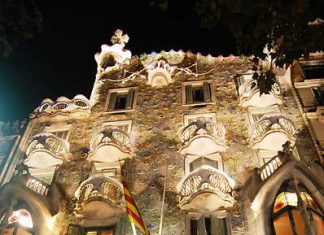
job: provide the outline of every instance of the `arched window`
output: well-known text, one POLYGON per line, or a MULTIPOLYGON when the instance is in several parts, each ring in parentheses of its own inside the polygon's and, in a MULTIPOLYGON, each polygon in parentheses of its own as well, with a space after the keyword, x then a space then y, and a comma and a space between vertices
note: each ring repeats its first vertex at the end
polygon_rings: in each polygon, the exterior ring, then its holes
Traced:
POLYGON ((272 214, 274 230, 276 235, 301 235, 308 234, 306 229, 314 229, 316 232, 316 234, 324 234, 324 220, 323 213, 320 209, 317 204, 304 187, 297 185, 298 189, 294 188, 295 187, 290 188, 289 186, 283 187, 279 192, 275 200, 273 208, 273 214, 272 214), (299 192, 299 195, 296 193, 299 192))
POLYGON ((7 216, 5 214, 2 220, 6 217, 8 218, 8 223, 7 227, 4 232, 5 235, 33 235, 33 223, 31 214, 25 209, 20 209, 13 211, 11 215, 7 216))

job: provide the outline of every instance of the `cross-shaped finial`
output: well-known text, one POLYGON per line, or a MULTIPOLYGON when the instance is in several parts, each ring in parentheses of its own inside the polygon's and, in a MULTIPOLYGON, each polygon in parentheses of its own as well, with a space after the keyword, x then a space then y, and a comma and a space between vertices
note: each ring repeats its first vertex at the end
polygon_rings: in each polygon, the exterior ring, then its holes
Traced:
POLYGON ((126 34, 123 35, 123 31, 121 29, 117 29, 114 34, 111 38, 111 42, 114 44, 120 44, 122 48, 126 45, 125 44, 129 41, 129 36, 126 34))

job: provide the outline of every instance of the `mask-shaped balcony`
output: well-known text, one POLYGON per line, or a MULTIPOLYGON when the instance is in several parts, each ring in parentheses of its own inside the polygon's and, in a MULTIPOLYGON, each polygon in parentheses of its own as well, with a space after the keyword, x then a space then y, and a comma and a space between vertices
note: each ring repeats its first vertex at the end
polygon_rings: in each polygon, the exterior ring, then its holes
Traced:
POLYGON ((54 168, 59 165, 66 161, 69 154, 69 143, 65 140, 61 139, 50 133, 42 133, 35 135, 33 139, 29 145, 26 152, 27 158, 24 163, 29 167, 30 170, 37 169, 45 169, 54 168))
POLYGON ((114 179, 108 177, 102 176, 95 176, 88 179, 81 184, 75 193, 76 198, 78 199, 77 203, 76 212, 78 217, 84 220, 102 220, 114 223, 113 221, 118 220, 119 217, 124 211, 123 187, 121 183, 114 179))
POLYGON ((282 145, 288 141, 290 141, 293 146, 296 140, 295 137, 296 129, 292 121, 285 117, 280 114, 272 113, 274 114, 269 114, 264 116, 256 123, 251 127, 250 132, 250 139, 251 147, 254 149, 275 150, 278 151, 282 149, 282 145))
POLYGON ((225 151, 226 147, 225 138, 225 128, 221 125, 214 124, 214 123, 202 120, 197 120, 199 121, 192 122, 182 130, 181 135, 181 139, 183 143, 183 147, 181 149, 181 154, 204 155, 208 155, 212 153, 225 151))
POLYGON ((124 160, 131 157, 131 149, 130 140, 128 134, 120 129, 116 129, 108 128, 93 136, 90 142, 90 150, 89 159, 95 163, 112 163, 124 160))
POLYGON ((282 104, 282 99, 280 90, 279 86, 276 82, 272 85, 272 89, 269 94, 264 94, 260 95, 260 91, 257 85, 257 81, 256 81, 252 79, 246 83, 239 87, 240 101, 242 106, 245 107, 262 107, 269 106, 277 104, 282 104))
POLYGON ((186 176, 182 180, 177 186, 177 190, 179 194, 180 198, 179 203, 179 207, 184 211, 189 212, 210 213, 232 207, 235 201, 232 195, 232 193, 235 183, 232 179, 223 172, 216 169, 207 165, 203 165, 186 176))
POLYGON ((172 82, 171 75, 173 69, 167 62, 163 60, 158 60, 160 61, 153 62, 153 63, 146 66, 146 69, 148 73, 148 81, 151 86, 154 86, 159 87, 167 85, 172 82))

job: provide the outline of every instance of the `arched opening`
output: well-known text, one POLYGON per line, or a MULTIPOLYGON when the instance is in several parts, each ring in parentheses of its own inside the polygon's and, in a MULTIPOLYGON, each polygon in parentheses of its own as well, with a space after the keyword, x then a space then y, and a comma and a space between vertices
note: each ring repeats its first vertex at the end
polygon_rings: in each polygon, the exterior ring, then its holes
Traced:
POLYGON ((0 224, 1 224, 0 228, 1 234, 8 235, 35 235, 33 219, 31 214, 24 203, 19 203, 14 207, 10 206, 8 210, 2 216, 0 224))
POLYGON ((272 219, 274 230, 276 235, 289 235, 324 234, 324 220, 323 213, 315 201, 304 186, 297 183, 293 181, 290 181, 282 185, 282 186, 277 194, 273 207, 272 215, 272 219))

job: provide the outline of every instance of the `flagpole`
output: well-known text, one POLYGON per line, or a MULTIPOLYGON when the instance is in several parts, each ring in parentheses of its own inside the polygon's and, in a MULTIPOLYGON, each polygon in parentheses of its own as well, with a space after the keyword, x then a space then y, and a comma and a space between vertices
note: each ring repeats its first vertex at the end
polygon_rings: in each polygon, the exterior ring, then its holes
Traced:
POLYGON ((131 222, 131 226, 133 231, 133 235, 137 235, 136 230, 134 223, 131 222))
POLYGON ((160 220, 159 235, 162 235, 163 220, 164 214, 164 203, 165 199, 166 187, 167 180, 168 170, 168 161, 166 160, 167 161, 166 166, 165 179, 163 191, 162 200, 160 220))

